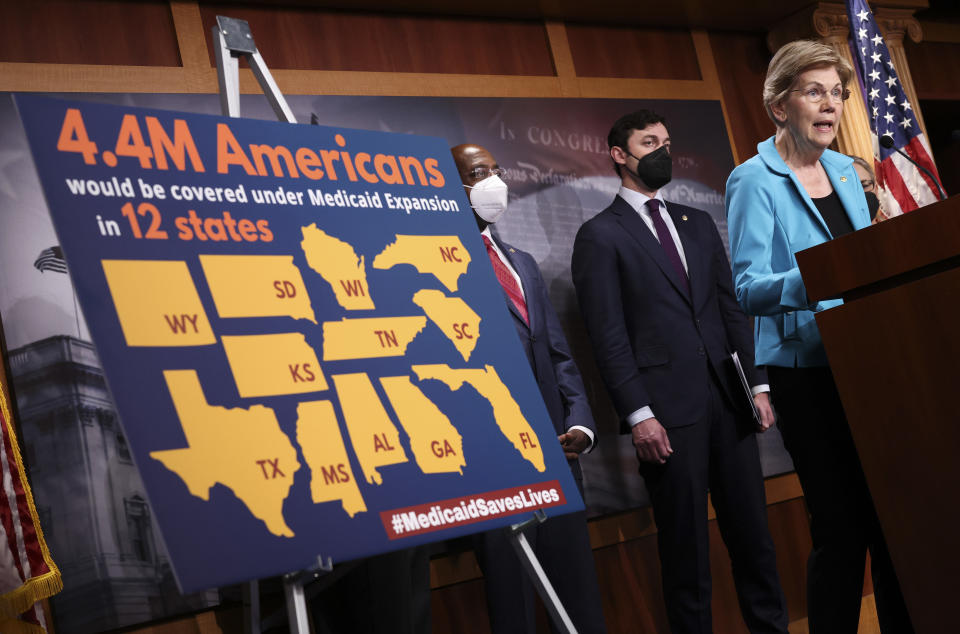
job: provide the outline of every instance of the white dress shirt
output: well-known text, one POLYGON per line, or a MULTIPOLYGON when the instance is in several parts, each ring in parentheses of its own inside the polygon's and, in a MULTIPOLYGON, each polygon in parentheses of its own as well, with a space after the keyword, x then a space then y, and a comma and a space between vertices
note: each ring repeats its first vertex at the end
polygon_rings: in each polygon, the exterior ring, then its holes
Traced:
MULTIPOLYGON (((626 201, 638 214, 651 232, 654 238, 659 242, 659 238, 655 229, 649 208, 646 204, 650 197, 621 185, 618 195, 626 201)), ((666 210, 666 204, 659 190, 654 197, 660 202, 659 212, 673 240, 682 262, 685 271, 689 274, 688 267, 683 245, 671 216, 666 210)), ((626 419, 627 423, 632 427, 645 420, 655 417, 651 407, 645 406, 631 413, 626 419)), ((761 384, 751 388, 754 396, 760 393, 769 391, 769 385, 761 384)))
MULTIPOLYGON (((526 296, 521 279, 509 261, 502 252, 497 242, 493 237, 489 225, 482 230, 481 234, 488 238, 493 249, 510 274, 514 277, 526 302, 526 296)), ((584 453, 588 453, 594 448, 595 438, 593 431, 588 428, 578 425, 572 425, 567 431, 578 429, 585 433, 589 439, 590 443, 584 453)))

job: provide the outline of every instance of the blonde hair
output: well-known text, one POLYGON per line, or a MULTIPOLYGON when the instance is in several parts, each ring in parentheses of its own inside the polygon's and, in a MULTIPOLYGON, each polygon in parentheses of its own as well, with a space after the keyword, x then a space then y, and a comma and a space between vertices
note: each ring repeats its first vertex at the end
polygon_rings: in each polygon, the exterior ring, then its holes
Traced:
POLYGON ((849 62, 829 46, 812 40, 796 40, 781 47, 772 58, 769 64, 763 90, 763 102, 768 115, 777 126, 785 125, 774 116, 772 106, 785 98, 797 77, 810 68, 825 66, 831 66, 835 68, 840 78, 842 86, 846 87, 853 75, 853 69, 849 62))

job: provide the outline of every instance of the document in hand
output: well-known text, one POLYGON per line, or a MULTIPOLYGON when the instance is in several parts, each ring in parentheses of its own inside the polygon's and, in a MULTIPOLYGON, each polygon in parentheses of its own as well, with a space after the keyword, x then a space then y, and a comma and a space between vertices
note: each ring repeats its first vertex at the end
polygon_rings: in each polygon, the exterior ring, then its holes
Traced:
POLYGON ((751 388, 748 383, 740 360, 737 351, 732 353, 731 357, 741 384, 744 390, 746 398, 753 416, 754 422, 758 425, 762 424, 760 414, 755 405, 751 388))

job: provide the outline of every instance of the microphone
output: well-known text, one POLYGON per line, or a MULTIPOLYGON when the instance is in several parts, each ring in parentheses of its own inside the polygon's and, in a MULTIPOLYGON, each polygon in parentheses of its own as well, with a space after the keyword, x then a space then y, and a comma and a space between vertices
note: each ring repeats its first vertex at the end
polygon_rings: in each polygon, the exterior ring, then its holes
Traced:
POLYGON ((939 193, 938 199, 942 200, 946 199, 946 195, 937 178, 926 168, 918 163, 899 148, 895 148, 895 143, 893 137, 888 134, 880 136, 879 141, 880 146, 886 149, 893 149, 928 176, 936 185, 939 193))

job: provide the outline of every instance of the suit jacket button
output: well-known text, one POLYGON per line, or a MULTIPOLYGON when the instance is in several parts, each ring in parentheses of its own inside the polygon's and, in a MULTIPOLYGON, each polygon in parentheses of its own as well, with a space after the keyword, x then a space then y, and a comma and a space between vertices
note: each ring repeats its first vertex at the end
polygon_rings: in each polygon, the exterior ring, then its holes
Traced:
POLYGON ((699 346, 701 347, 698 347, 698 354, 702 356, 706 355, 705 354, 705 350, 703 346, 699 346))
POLYGON ((529 338, 529 339, 531 343, 535 343, 536 341, 536 337, 532 335, 529 338))

